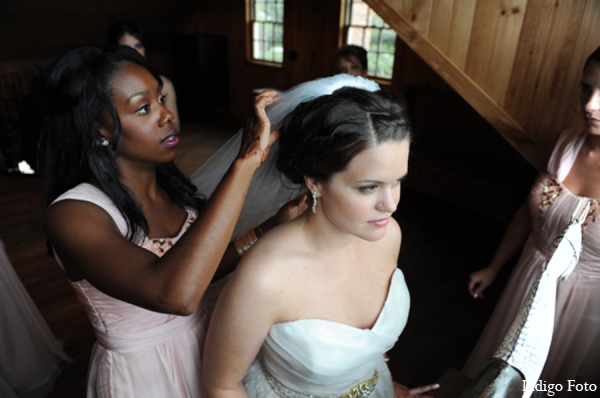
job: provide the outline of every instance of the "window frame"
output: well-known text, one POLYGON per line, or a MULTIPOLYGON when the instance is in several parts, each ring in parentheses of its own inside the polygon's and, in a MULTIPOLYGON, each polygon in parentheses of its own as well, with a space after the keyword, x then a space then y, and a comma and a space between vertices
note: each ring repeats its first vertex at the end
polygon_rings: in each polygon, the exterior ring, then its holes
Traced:
MULTIPOLYGON (((367 50, 369 63, 367 74, 368 77, 385 83, 391 83, 394 77, 396 58, 396 54, 398 50, 398 35, 388 24, 384 22, 384 27, 369 25, 352 25, 352 16, 354 0, 343 0, 341 21, 342 29, 342 33, 340 39, 340 45, 349 44, 359 45, 367 50), (381 51, 382 30, 391 30, 395 35, 395 41, 393 57, 393 62, 391 66, 391 74, 389 77, 385 76, 379 76, 370 72, 377 70, 377 65, 381 54, 392 54, 390 53, 381 51), (367 35, 363 33, 363 43, 350 42, 350 32, 351 28, 360 29, 364 32, 369 29, 379 31, 379 42, 377 51, 371 50, 370 43, 364 43, 364 39, 367 35), (371 57, 375 54, 376 64, 372 65, 371 57)), ((364 3, 367 7, 370 13, 378 14, 363 0, 357 0, 357 2, 364 3)))
MULTIPOLYGON (((262 0, 266 2, 277 3, 282 3, 283 15, 280 22, 273 22, 274 25, 279 24, 281 27, 281 42, 282 54, 281 61, 269 60, 255 58, 254 49, 254 45, 256 41, 254 37, 254 25, 256 21, 254 18, 254 13, 256 0, 246 0, 246 26, 247 30, 246 51, 246 57, 247 61, 256 64, 280 68, 284 67, 285 57, 284 28, 285 20, 285 0, 262 0)), ((274 40, 272 43, 276 43, 274 40)))

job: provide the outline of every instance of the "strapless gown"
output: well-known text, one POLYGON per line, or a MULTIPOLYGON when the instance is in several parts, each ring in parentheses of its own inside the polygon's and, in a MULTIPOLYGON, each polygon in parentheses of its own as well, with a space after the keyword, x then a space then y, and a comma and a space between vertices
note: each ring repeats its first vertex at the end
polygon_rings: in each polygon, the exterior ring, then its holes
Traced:
POLYGON ((398 268, 393 274, 386 301, 372 329, 361 329, 331 321, 319 319, 302 319, 273 325, 257 357, 244 379, 244 384, 250 398, 303 397, 339 397, 349 393, 355 387, 368 389, 375 385, 370 398, 393 398, 392 381, 391 376, 384 358, 384 353, 391 349, 406 325, 410 304, 410 298, 403 274, 398 268))

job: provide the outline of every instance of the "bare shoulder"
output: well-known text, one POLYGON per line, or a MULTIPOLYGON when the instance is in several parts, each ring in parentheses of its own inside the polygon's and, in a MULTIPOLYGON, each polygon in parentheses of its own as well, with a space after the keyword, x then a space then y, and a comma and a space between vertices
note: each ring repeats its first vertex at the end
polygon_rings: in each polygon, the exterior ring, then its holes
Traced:
POLYGON ((293 262, 293 253, 290 253, 290 242, 293 238, 289 235, 295 232, 282 226, 269 232, 259 239, 251 249, 245 254, 237 268, 236 272, 252 274, 252 277, 270 279, 279 275, 282 267, 282 261, 286 258, 291 261, 286 262, 289 264, 293 262))
POLYGON ((388 234, 389 234, 395 239, 401 239, 402 235, 402 232, 400 226, 396 220, 396 219, 392 217, 389 219, 388 230, 388 234))
POLYGON ((112 218, 106 211, 96 204, 86 201, 69 199, 57 202, 48 207, 44 215, 43 221, 45 230, 49 238, 68 239, 69 235, 74 234, 80 238, 82 233, 85 237, 85 231, 92 226, 96 229, 107 229, 115 233, 119 233, 118 229, 112 218))
POLYGON ((386 248, 396 255, 398 255, 400 249, 402 238, 402 232, 400 227, 397 221, 391 216, 388 222, 386 234, 383 240, 386 248))
POLYGON ((90 272, 91 268, 101 268, 104 260, 109 259, 118 253, 125 254, 133 245, 121 233, 113 219, 104 209, 93 203, 79 200, 65 200, 52 204, 46 211, 43 221, 46 234, 67 272, 72 279, 82 276, 90 272))
POLYGON ((293 248, 292 243, 295 239, 296 230, 287 226, 280 226, 261 237, 249 251, 242 258, 232 277, 232 284, 241 284, 251 294, 264 294, 268 297, 281 291, 293 280, 295 266, 299 261, 300 252, 293 248))

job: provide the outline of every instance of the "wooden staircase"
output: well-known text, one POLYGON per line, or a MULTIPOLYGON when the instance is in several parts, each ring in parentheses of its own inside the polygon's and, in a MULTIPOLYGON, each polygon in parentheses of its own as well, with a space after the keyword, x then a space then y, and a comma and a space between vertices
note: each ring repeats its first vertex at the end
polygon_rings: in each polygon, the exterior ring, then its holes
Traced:
POLYGON ((397 33, 400 38, 409 46, 482 116, 532 165, 539 170, 545 169, 544 152, 564 128, 580 126, 582 121, 579 103, 579 81, 584 62, 588 55, 600 45, 600 1, 594 0, 365 0, 397 33))

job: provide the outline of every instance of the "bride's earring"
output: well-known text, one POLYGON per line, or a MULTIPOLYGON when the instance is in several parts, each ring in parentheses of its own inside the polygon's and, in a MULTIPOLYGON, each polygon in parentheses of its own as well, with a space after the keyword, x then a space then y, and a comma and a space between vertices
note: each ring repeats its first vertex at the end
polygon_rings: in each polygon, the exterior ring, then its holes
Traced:
POLYGON ((312 206, 312 211, 315 215, 316 214, 317 198, 317 192, 315 189, 312 193, 312 197, 313 201, 312 206))

